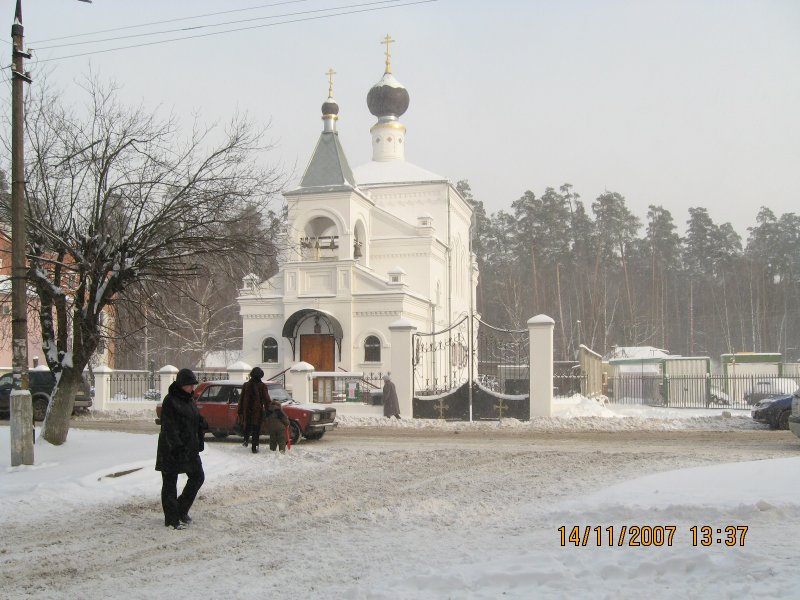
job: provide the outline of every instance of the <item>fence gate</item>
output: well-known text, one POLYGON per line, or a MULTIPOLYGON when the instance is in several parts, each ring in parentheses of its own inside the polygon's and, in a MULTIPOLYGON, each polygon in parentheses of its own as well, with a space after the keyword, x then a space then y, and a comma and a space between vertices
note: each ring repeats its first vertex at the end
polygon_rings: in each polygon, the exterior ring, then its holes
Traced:
POLYGON ((413 361, 414 376, 413 411, 415 417, 454 420, 478 420, 511 417, 527 419, 529 414, 529 335, 527 330, 506 330, 489 325, 476 316, 463 318, 448 329, 432 333, 414 333, 412 341, 414 350, 413 361))

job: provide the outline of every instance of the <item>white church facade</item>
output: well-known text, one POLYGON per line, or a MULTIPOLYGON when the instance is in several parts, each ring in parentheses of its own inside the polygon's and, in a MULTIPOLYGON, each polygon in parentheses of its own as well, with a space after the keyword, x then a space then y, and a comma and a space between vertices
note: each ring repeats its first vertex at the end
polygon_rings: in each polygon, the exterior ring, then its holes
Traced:
POLYGON ((351 170, 336 129, 339 109, 331 89, 322 109, 323 130, 299 185, 284 194, 288 205, 286 248, 277 274, 264 282, 247 276, 238 299, 243 325, 243 361, 262 367, 269 378, 302 361, 312 364, 317 371, 388 372, 392 350, 388 326, 402 318, 421 332, 441 331, 474 309, 478 272, 470 247, 472 209, 449 180, 405 161, 406 129, 399 119, 409 106, 409 94, 392 74, 388 50, 385 73, 379 82, 368 91, 367 106, 378 121, 371 127, 372 161, 351 170))

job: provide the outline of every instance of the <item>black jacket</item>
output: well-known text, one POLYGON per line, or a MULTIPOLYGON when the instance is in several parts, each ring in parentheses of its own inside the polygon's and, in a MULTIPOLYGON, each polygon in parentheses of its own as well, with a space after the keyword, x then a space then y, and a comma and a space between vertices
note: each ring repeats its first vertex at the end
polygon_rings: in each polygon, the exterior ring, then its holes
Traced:
POLYGON ((192 396, 175 383, 172 383, 162 404, 161 417, 161 429, 158 440, 157 456, 155 470, 174 473, 185 473, 203 468, 199 454, 204 448, 203 436, 209 425, 199 413, 192 396))

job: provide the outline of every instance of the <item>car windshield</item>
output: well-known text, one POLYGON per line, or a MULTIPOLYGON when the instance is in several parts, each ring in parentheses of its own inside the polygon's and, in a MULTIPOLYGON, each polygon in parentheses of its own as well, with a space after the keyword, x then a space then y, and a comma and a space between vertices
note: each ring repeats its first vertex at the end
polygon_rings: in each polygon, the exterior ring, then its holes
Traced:
POLYGON ((268 384, 269 395, 271 399, 283 402, 292 400, 287 391, 279 384, 275 383, 276 384, 268 384))

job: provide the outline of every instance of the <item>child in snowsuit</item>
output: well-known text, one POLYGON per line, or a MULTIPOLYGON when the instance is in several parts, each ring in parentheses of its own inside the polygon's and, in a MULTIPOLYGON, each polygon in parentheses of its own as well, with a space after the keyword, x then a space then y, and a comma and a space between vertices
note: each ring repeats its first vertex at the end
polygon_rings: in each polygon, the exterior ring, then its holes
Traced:
POLYGON ((289 419, 283 411, 280 402, 272 400, 268 405, 265 415, 265 422, 269 439, 270 450, 274 451, 278 448, 282 454, 285 453, 287 442, 287 428, 289 425, 289 419))

